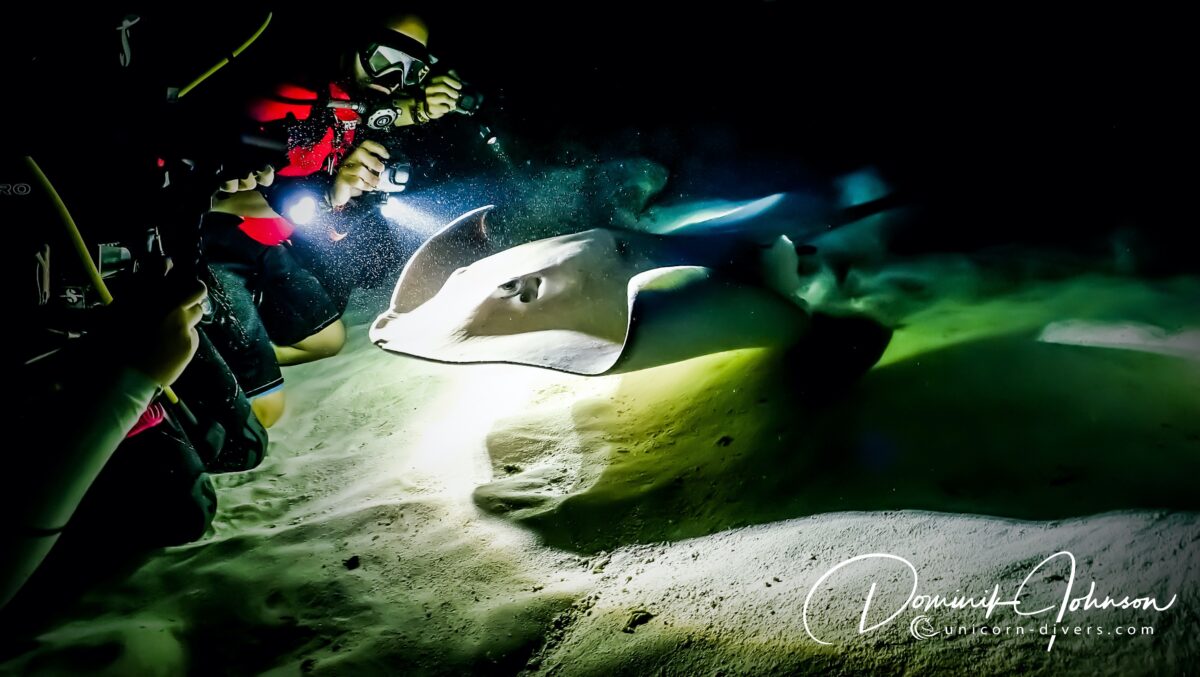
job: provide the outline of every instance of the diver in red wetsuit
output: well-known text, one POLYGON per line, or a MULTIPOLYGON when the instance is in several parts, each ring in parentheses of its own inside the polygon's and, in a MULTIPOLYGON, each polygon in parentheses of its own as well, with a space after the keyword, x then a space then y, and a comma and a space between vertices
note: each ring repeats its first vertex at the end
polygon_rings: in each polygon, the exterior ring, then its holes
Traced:
POLYGON ((462 84, 451 75, 428 77, 433 59, 426 48, 429 32, 424 22, 413 15, 395 16, 345 58, 338 76, 317 86, 279 85, 270 96, 253 101, 250 113, 262 132, 283 131, 286 135, 286 159, 277 170, 247 177, 216 196, 205 227, 206 254, 221 283, 220 292, 233 308, 242 329, 219 346, 250 397, 258 418, 270 426, 282 415, 284 403, 280 365, 300 364, 338 354, 345 342, 345 328, 340 319, 352 289, 391 278, 407 252, 388 227, 371 226, 380 219, 357 218, 350 208, 351 200, 375 189, 390 153, 379 143, 361 139, 363 125, 402 127, 440 118, 456 108, 462 84), (270 205, 258 186, 271 187, 276 194, 309 194, 314 208, 326 216, 304 232, 270 205), (385 116, 367 114, 359 101, 384 102, 385 116))

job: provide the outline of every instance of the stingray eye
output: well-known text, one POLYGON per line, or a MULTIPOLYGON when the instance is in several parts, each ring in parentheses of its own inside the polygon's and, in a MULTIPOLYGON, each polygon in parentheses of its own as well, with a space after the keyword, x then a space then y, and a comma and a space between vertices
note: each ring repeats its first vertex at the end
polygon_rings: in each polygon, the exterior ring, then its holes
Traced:
POLYGON ((498 289, 501 294, 501 298, 508 298, 516 295, 520 289, 520 278, 515 278, 498 286, 498 289))

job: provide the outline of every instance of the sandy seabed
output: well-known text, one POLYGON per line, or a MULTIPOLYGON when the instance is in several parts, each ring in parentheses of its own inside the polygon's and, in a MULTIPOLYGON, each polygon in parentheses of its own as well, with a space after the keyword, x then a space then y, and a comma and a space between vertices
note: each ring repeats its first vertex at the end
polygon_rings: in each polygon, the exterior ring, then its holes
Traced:
POLYGON ((93 588, 23 654, 0 666, 0 671, 27 674, 406 674, 507 673, 822 674, 896 673, 1177 674, 1200 665, 1200 530, 1194 486, 1200 474, 1200 363, 1169 355, 1037 341, 1040 330, 1059 319, 1148 321, 1179 330, 1198 289, 1196 279, 1153 283, 1098 277, 913 305, 880 364, 848 392, 820 400, 795 395, 806 367, 765 350, 723 353, 625 375, 590 378, 510 365, 444 365, 390 355, 367 344, 360 324, 340 358, 288 370, 289 412, 273 432, 270 455, 255 471, 218 477, 220 509, 210 534, 200 542, 155 553, 129 575, 93 588), (919 595, 1012 596, 1029 573, 1030 608, 1057 607, 1070 581, 1065 559, 1036 566, 1060 550, 1073 553, 1078 567, 1071 596, 1083 596, 1094 579, 1096 599, 1153 596, 1167 611, 1096 609, 1067 614, 1060 624, 1093 629, 1047 644, 1057 611, 1021 619, 1008 608, 908 610, 872 632, 857 633, 868 590, 877 583, 869 625, 899 609, 912 587, 912 573, 899 559, 873 558, 824 574, 853 557, 882 552, 907 561, 919 572, 919 595), (917 640, 909 629, 922 614, 933 628, 1015 628, 917 640), (1117 627, 1154 627, 1153 635, 1115 636, 1117 627))

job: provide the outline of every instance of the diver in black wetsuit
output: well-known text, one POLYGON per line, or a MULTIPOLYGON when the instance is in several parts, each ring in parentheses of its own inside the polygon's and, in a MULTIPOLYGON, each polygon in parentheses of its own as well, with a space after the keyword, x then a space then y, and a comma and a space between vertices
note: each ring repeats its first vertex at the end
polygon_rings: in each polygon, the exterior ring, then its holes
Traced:
MULTIPOLYGON (((203 133, 177 123, 182 104, 168 103, 158 66, 168 62, 155 48, 171 49, 178 34, 167 19, 96 11, 67 26, 51 21, 29 23, 55 33, 27 52, 14 70, 18 88, 32 101, 56 101, 68 87, 74 100, 88 103, 87 123, 69 133, 33 116, 21 122, 36 133, 20 136, 21 149, 4 163, 4 177, 28 188, 19 199, 0 202, 13 246, 30 274, 15 292, 13 326, 20 357, 13 419, 22 431, 20 446, 9 453, 9 485, 0 496, 0 510, 8 519, 0 559, 0 604, 8 603, 49 553, 51 561, 39 573, 41 593, 67 587, 81 576, 143 549, 195 540, 204 534, 216 510, 216 496, 209 473, 253 468, 266 452, 266 434, 232 375, 205 336, 204 310, 209 304, 199 252, 199 218, 221 177, 206 160, 203 133), (80 57, 91 56, 87 77, 77 77, 80 57), (180 393, 176 402, 163 390, 169 385, 180 393)), ((23 616, 7 610, 4 617, 19 624, 23 616)))

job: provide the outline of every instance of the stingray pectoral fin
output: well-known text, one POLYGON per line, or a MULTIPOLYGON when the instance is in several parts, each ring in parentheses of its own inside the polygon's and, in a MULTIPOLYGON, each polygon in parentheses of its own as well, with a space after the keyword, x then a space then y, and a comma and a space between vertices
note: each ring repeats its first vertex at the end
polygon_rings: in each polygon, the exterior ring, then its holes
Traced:
POLYGON ((397 314, 411 311, 432 298, 444 284, 446 280, 457 268, 468 265, 497 251, 500 247, 490 238, 491 232, 487 224, 487 216, 495 205, 486 205, 460 215, 424 242, 413 255, 402 271, 392 296, 390 311, 397 314))
POLYGON ((630 304, 629 328, 623 352, 609 373, 627 372, 735 349, 759 347, 785 347, 795 344, 806 332, 809 318, 803 311, 768 290, 731 281, 704 267, 680 266, 646 271, 633 277, 629 282, 630 304))
POLYGON ((1160 354, 1200 361, 1200 328, 1186 328, 1169 331, 1156 326, 1133 322, 1116 323, 1079 320, 1065 320, 1052 323, 1043 328, 1038 340, 1047 343, 1127 350, 1160 354))
POLYGON ((668 292, 686 290, 706 281, 712 277, 713 272, 710 268, 698 266, 672 266, 645 271, 632 277, 629 284, 630 302, 637 300, 639 294, 654 292, 668 292))

